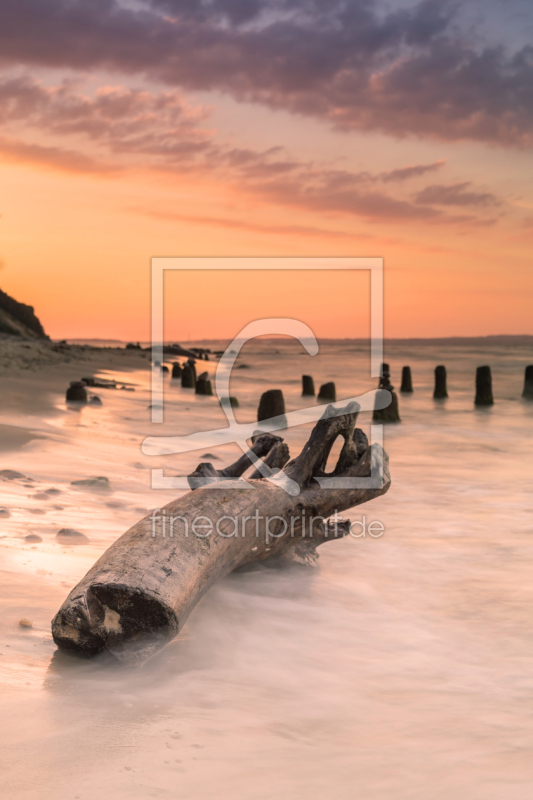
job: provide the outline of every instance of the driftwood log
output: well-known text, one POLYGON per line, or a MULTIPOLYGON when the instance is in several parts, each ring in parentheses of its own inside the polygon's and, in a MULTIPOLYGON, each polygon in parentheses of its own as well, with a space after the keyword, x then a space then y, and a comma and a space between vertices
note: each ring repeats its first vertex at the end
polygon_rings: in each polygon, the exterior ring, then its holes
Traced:
POLYGON ((233 465, 217 472, 210 463, 201 464, 188 479, 193 490, 138 522, 109 548, 71 592, 52 621, 53 639, 60 648, 89 656, 105 651, 124 661, 142 661, 174 637, 182 627, 193 608, 214 583, 232 571, 255 564, 278 565, 294 563, 314 565, 317 546, 350 533, 350 523, 336 514, 384 494, 390 486, 387 456, 379 445, 369 446, 364 432, 355 428, 357 404, 338 411, 328 406, 299 456, 290 462, 288 447, 279 436, 261 432, 252 439, 251 455, 245 454, 233 465), (382 465, 382 480, 364 488, 345 487, 326 487, 329 478, 362 478, 371 475, 371 465, 382 465), (336 466, 331 473, 324 472, 331 449, 338 436, 345 439, 336 466), (259 457, 269 466, 267 480, 256 469, 245 482, 233 480, 244 474, 259 457), (299 485, 300 493, 294 497, 281 487, 288 477, 299 485))

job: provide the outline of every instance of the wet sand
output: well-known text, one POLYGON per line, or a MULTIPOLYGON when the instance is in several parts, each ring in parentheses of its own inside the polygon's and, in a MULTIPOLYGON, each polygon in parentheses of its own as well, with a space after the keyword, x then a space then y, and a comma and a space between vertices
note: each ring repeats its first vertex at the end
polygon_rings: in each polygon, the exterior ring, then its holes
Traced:
MULTIPOLYGON (((140 448, 144 435, 185 433, 222 426, 225 418, 215 398, 200 398, 165 379, 165 424, 152 426, 148 409, 151 402, 146 365, 122 355, 103 355, 100 369, 136 383, 136 392, 101 391, 104 407, 67 411, 62 396, 68 381, 95 370, 97 363, 58 363, 29 376, 21 372, 4 380, 2 391, 21 392, 32 385, 44 388, 45 404, 37 414, 37 398, 2 423, 26 428, 43 436, 2 454, 0 468, 20 471, 26 477, 0 480, 1 502, 11 515, 0 519, 0 647, 2 779, 9 800, 106 797, 264 800, 277 797, 304 800, 371 798, 375 800, 529 800, 533 789, 533 642, 531 618, 533 553, 531 488, 533 404, 520 400, 524 365, 532 359, 525 348, 464 346, 451 349, 397 346, 388 353, 395 385, 404 363, 412 366, 415 394, 400 397, 401 424, 386 429, 385 446, 390 455, 393 484, 387 495, 348 514, 353 519, 380 520, 386 528, 382 539, 350 538, 321 547, 320 570, 234 574, 204 597, 179 636, 139 670, 98 660, 78 661, 55 651, 49 623, 67 593, 111 542, 146 512, 172 499, 175 493, 150 489, 150 468, 163 468, 166 474, 186 474, 211 447, 185 457, 146 458, 140 448), (473 408, 473 374, 480 363, 493 364, 496 406, 479 411, 473 408), (436 404, 431 397, 433 366, 447 363, 450 399, 436 404), (97 475, 108 476, 112 488, 107 493, 77 488, 70 481, 97 475), (61 527, 72 527, 89 536, 89 544, 66 546, 55 538, 61 527), (26 543, 29 531, 41 537, 42 543, 26 543), (32 620, 32 628, 19 627, 21 617, 32 620)), ((348 343, 328 344, 312 362, 295 347, 258 342, 241 355, 250 368, 236 371, 232 391, 241 401, 237 419, 252 420, 261 391, 276 385, 284 390, 288 411, 301 406, 300 374, 313 373, 316 384, 335 379, 341 398, 370 388, 367 353, 348 343)), ((293 455, 300 450, 308 431, 294 428, 286 434, 293 455)), ((215 450, 217 467, 235 457, 230 445, 215 450)), ((362 414, 359 423, 368 430, 369 420, 362 414)))

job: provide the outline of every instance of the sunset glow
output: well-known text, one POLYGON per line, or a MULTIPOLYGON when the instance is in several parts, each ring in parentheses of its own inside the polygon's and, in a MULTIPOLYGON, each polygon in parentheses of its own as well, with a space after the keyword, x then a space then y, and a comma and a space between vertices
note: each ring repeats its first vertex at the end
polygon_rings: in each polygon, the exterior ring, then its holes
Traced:
MULTIPOLYGON (((51 337, 150 338, 149 271, 152 256, 383 256, 386 270, 385 323, 388 337, 423 337, 533 332, 530 309, 533 202, 529 178, 532 140, 531 61, 518 0, 502 18, 496 6, 482 18, 474 1, 459 6, 439 0, 385 7, 365 2, 301 3, 284 1, 179 3, 165 0, 53 3, 7 0, 0 11, 0 44, 3 68, 0 76, 1 242, 1 288, 35 307, 51 337), (31 27, 21 23, 31 13, 31 27)), ((174 287, 177 315, 167 334, 178 339, 233 336, 231 318, 238 288, 228 280, 204 286, 191 274, 174 287), (202 325, 198 325, 197 299, 202 305, 202 325)), ((323 336, 342 337, 361 335, 349 309, 368 309, 368 298, 355 284, 346 292, 324 287, 317 276, 297 289, 287 284, 276 301, 296 313, 316 302, 315 317, 323 336)), ((251 275, 244 290, 250 315, 262 315, 269 304, 260 299, 260 278, 251 275)))

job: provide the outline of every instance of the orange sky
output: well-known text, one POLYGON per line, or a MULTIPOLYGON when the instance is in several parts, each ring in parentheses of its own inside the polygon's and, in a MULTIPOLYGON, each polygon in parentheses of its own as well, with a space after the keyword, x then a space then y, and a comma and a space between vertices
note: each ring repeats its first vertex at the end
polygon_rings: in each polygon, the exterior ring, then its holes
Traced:
MULTIPOLYGON (((530 144, 507 108, 510 132, 490 120, 474 84, 470 101, 477 112, 467 124, 444 111, 427 109, 405 94, 410 107, 380 111, 377 99, 366 96, 364 115, 345 105, 342 130, 331 126, 342 107, 317 112, 296 110, 295 90, 277 85, 275 99, 247 98, 217 83, 215 70, 194 89, 185 78, 151 77, 116 64, 109 70, 66 64, 25 64, 29 57, 19 53, 0 76, 0 161, 3 176, 0 187, 0 287, 35 308, 47 332, 54 338, 150 339, 150 259, 155 256, 382 256, 385 260, 385 336, 422 337, 533 332, 531 309, 533 218, 533 195, 530 185, 530 144)), ((180 274, 167 280, 167 337, 178 340, 234 336, 241 321, 264 316, 300 316, 322 337, 365 336, 368 326, 369 290, 363 276, 336 278, 326 274, 286 276, 265 292, 263 277, 251 274, 237 283, 230 275, 180 274)), ((433 77, 438 92, 440 75, 433 77)))

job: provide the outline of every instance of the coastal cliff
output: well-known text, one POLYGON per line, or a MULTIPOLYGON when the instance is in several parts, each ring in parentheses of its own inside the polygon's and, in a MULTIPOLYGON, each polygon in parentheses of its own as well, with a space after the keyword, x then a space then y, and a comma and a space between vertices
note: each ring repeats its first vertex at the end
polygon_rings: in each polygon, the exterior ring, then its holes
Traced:
POLYGON ((29 339, 48 339, 39 318, 35 315, 33 307, 17 301, 6 293, 0 290, 0 334, 14 335, 29 339))

